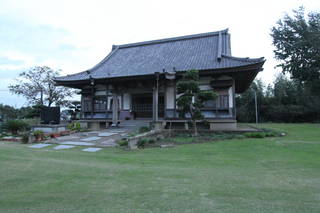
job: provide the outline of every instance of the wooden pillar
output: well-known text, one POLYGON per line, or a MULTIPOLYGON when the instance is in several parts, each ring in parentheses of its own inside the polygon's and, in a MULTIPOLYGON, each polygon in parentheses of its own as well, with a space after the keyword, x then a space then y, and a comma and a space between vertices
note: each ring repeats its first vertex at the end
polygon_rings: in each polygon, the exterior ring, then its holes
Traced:
MULTIPOLYGON (((83 110, 84 106, 84 102, 83 98, 84 100, 83 95, 81 91, 81 96, 80 105, 81 105, 80 112, 80 119, 84 119, 84 111, 83 110)), ((82 92, 83 89, 81 89, 82 92)))
POLYGON ((236 105, 235 90, 235 79, 233 78, 232 90, 233 96, 233 115, 236 119, 236 105))
POLYGON ((156 122, 158 121, 158 88, 156 85, 153 90, 153 121, 156 122))
POLYGON ((94 86, 92 86, 91 91, 91 118, 95 117, 94 116, 94 102, 95 90, 94 86))
POLYGON ((106 91, 106 101, 105 99, 106 103, 105 108, 105 114, 107 120, 108 118, 108 97, 109 93, 108 88, 108 84, 105 85, 106 91))
POLYGON ((119 110, 118 101, 118 97, 116 92, 113 92, 113 97, 112 112, 112 126, 117 126, 118 124, 118 108, 119 110))

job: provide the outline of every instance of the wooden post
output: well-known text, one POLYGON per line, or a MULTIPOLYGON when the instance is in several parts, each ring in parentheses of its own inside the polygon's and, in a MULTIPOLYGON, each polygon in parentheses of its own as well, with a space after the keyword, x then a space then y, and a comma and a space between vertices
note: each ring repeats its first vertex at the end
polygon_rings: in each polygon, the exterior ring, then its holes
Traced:
POLYGON ((113 94, 113 98, 112 113, 112 126, 117 126, 118 124, 118 97, 116 93, 114 91, 113 94))
POLYGON ((94 114, 94 99, 95 91, 94 86, 92 86, 91 91, 91 118, 93 118, 94 114))
MULTIPOLYGON (((81 96, 80 105, 81 105, 80 112, 80 119, 84 119, 84 114, 83 109, 84 105, 84 101, 83 98, 84 100, 83 95, 81 91, 81 96)), ((81 89, 82 92, 83 89, 81 89)))
POLYGON ((159 74, 157 71, 155 74, 156 79, 155 86, 153 90, 153 122, 157 122, 158 120, 158 102, 159 86, 159 74))
POLYGON ((153 121, 156 122, 158 121, 158 87, 156 87, 158 86, 154 87, 153 92, 153 121))

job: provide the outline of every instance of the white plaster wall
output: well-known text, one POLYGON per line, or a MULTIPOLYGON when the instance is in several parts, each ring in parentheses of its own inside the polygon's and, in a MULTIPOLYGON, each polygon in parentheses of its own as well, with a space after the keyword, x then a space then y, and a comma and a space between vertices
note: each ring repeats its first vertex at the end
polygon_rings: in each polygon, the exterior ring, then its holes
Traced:
POLYGON ((95 94, 95 96, 104 95, 106 95, 106 91, 96 91, 95 94))
POLYGON ((123 96, 123 110, 129 110, 130 108, 130 94, 128 93, 124 93, 123 96))
POLYGON ((166 108, 169 109, 174 109, 175 99, 174 94, 175 96, 175 88, 172 86, 168 87, 166 89, 166 108))
POLYGON ((229 108, 232 108, 233 106, 233 91, 232 93, 233 87, 231 87, 228 89, 229 97, 229 108))

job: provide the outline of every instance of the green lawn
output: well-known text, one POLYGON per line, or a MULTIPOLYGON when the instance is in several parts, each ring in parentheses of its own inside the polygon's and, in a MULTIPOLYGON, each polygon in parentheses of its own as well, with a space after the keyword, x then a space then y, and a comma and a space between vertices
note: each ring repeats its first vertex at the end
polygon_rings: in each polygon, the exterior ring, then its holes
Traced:
POLYGON ((241 213, 262 212, 283 213, 320 212, 320 125, 310 124, 266 124, 262 126, 287 132, 289 136, 277 138, 229 140, 211 143, 182 145, 167 149, 153 148, 134 151, 126 151, 108 148, 96 153, 86 153, 77 148, 66 150, 54 151, 49 148, 39 149, 29 149, 26 145, 11 143, 0 143, 0 213, 13 212, 25 213, 45 212, 140 212, 214 212, 241 213))

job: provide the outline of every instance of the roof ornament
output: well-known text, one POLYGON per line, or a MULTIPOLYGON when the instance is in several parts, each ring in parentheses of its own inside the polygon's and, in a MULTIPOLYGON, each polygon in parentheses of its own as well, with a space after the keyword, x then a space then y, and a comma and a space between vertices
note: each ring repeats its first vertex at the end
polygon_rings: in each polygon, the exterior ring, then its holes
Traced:
POLYGON ((86 70, 86 72, 89 76, 90 73, 90 70, 86 70))
POLYGON ((92 85, 93 87, 94 83, 94 78, 92 78, 91 74, 89 77, 90 81, 90 85, 92 85))
POLYGON ((166 71, 165 74, 165 78, 169 80, 174 80, 176 77, 176 69, 177 68, 173 67, 173 71, 169 72, 171 71, 166 71))

